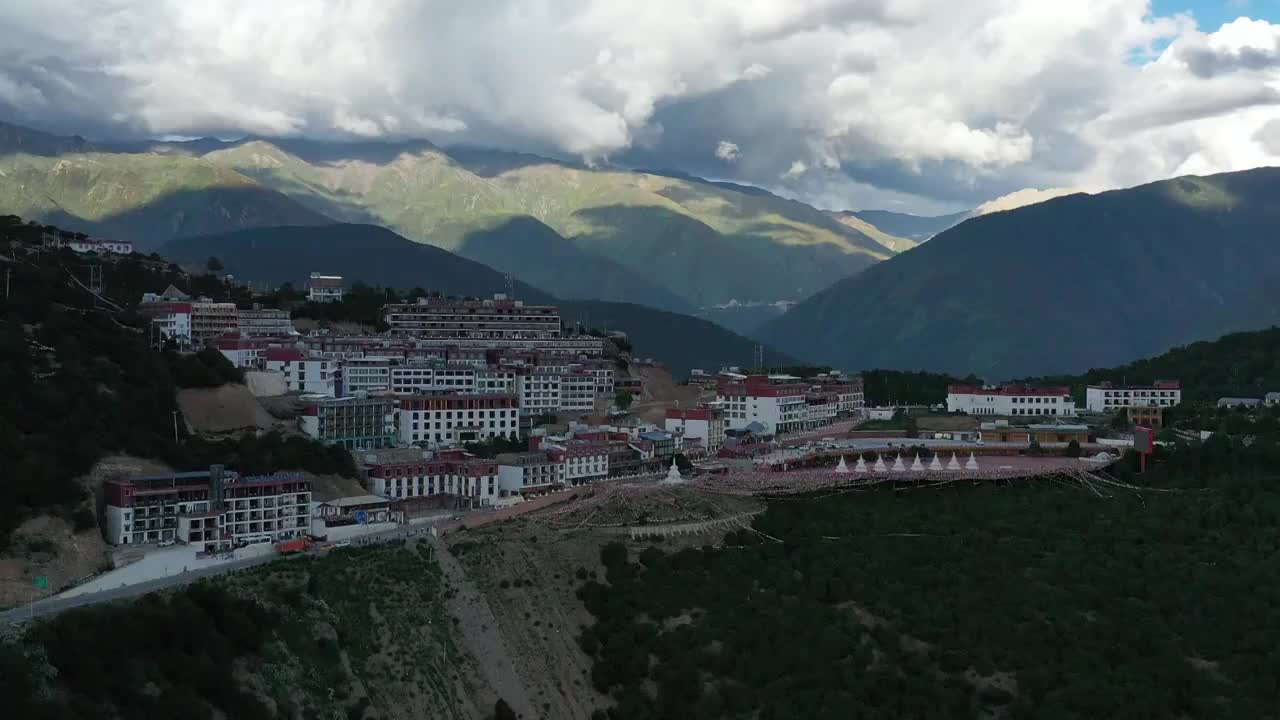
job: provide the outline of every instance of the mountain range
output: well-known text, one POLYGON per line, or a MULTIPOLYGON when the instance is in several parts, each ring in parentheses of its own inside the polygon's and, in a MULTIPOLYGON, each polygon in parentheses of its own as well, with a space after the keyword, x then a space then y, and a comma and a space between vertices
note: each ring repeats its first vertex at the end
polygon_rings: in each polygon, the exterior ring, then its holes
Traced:
POLYGON ((1189 176, 1095 195, 1074 194, 1011 210, 970 218, 914 249, 858 273, 809 298, 760 329, 760 338, 809 360, 849 368, 887 367, 932 370, 1002 379, 1017 376, 1079 372, 1087 368, 1112 366, 1226 332, 1267 326, 1280 320, 1280 246, 1275 239, 1280 223, 1280 167, 1202 177, 1189 176))
MULTIPOLYGON (((241 282, 264 283, 274 287, 289 282, 301 288, 310 272, 341 273, 347 281, 407 290, 419 287, 454 295, 486 297, 496 293, 510 293, 524 302, 557 304, 566 323, 582 322, 589 327, 625 331, 639 355, 658 359, 678 377, 684 377, 692 367, 715 369, 722 364, 750 365, 757 343, 706 320, 635 304, 593 300, 565 300, 511 277, 480 263, 429 245, 412 242, 383 227, 355 224, 333 224, 319 226, 289 226, 241 230, 228 233, 175 239, 158 250, 163 256, 188 265, 203 266, 208 257, 218 257, 226 273, 241 282)), ((765 348, 769 364, 793 364, 797 360, 773 348, 765 348)))
MULTIPOLYGON (((867 233, 813 207, 754 188, 706 181, 677 173, 589 167, 532 155, 473 148, 439 148, 426 141, 394 143, 347 143, 251 138, 230 142, 207 138, 183 142, 94 143, 78 137, 60 137, 12 125, 0 125, 0 210, 97 234, 132 238, 142 249, 153 249, 172 239, 255 227, 350 222, 382 225, 408 238, 494 265, 565 297, 637 302, 679 312, 699 312, 714 318, 717 304, 796 302, 849 275, 896 254, 867 233)), ((736 317, 730 321, 746 327, 764 317, 736 317)))

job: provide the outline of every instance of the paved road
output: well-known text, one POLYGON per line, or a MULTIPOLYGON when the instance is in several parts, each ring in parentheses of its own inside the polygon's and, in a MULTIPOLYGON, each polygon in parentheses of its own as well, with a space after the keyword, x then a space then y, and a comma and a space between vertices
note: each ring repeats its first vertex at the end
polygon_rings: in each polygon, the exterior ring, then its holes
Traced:
MULTIPOLYGON (((26 622, 31 619, 55 614, 70 609, 144 595, 150 592, 187 584, 200 579, 257 566, 276 561, 285 561, 319 553, 321 548, 307 553, 285 556, 274 554, 237 560, 145 582, 67 598, 51 598, 0 612, 0 624, 13 624, 26 622)), ((351 539, 350 544, 354 546, 374 542, 384 542, 414 535, 430 533, 430 525, 421 524, 406 526, 387 531, 351 539)))

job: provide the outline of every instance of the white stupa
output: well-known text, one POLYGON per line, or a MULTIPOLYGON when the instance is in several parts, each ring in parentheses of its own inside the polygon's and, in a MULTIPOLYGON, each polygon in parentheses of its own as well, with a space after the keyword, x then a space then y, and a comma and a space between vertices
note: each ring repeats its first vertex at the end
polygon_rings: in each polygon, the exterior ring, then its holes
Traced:
POLYGON ((895 457, 895 460, 892 467, 892 472, 904 472, 906 469, 902 461, 901 453, 895 457))
POLYGON ((674 458, 665 478, 661 481, 661 484, 680 484, 684 482, 684 480, 678 468, 674 458))
POLYGON ((935 452, 932 459, 931 463, 929 465, 929 470, 934 471, 941 471, 943 467, 939 459, 939 455, 935 452))
POLYGON ((960 470, 961 468, 956 455, 953 451, 953 456, 949 461, 946 467, 947 470, 960 470))
POLYGON ((970 457, 965 464, 965 470, 979 470, 979 465, 973 452, 971 452, 970 457))
POLYGON ((910 469, 914 472, 924 471, 924 467, 921 461, 918 453, 915 457, 910 469))
POLYGON ((884 473, 887 469, 884 463, 882 456, 877 455, 877 458, 873 467, 873 470, 878 473, 884 473))
POLYGON ((868 470, 866 463, 863 457, 859 454, 855 465, 854 472, 859 473, 866 473, 868 470))
POLYGON ((846 463, 845 457, 841 454, 839 462, 836 468, 835 467, 835 472, 839 474, 846 474, 850 472, 848 467, 846 463))

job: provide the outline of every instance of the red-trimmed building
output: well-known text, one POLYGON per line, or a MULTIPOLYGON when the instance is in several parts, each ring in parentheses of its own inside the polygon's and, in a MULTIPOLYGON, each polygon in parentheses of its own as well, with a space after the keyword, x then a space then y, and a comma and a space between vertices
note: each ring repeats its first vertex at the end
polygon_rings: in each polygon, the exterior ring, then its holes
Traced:
POLYGON ((456 394, 399 396, 397 410, 399 441, 403 444, 428 443, 433 446, 485 441, 499 436, 514 439, 518 436, 519 408, 516 395, 500 393, 456 394))
POLYGON ((981 386, 971 385, 952 385, 948 387, 947 408, 949 412, 983 416, 1027 417, 1060 416, 1074 417, 1078 412, 1069 388, 1065 386, 1053 386, 1043 387, 1024 385, 981 386))
POLYGON ((665 423, 665 430, 682 438, 681 444, 695 438, 707 452, 714 454, 723 446, 725 434, 725 421, 724 412, 719 406, 704 406, 695 408, 670 408, 666 410, 665 423))
POLYGON ((280 473, 262 476, 243 476, 215 465, 208 471, 174 473, 111 479, 104 483, 105 506, 104 513, 108 541, 114 545, 137 545, 176 541, 197 546, 202 552, 225 552, 242 545, 258 542, 273 542, 309 535, 311 530, 311 482, 299 474, 280 473))
POLYGON ((755 423, 763 427, 761 434, 768 435, 799 431, 807 428, 809 424, 809 412, 806 399, 810 386, 797 377, 788 375, 747 375, 727 376, 718 383, 717 400, 723 409, 727 429, 742 430, 755 423))
POLYGON ((492 505, 498 496, 498 463, 494 460, 476 458, 461 451, 448 451, 436 453, 412 448, 401 448, 358 454, 366 473, 366 488, 374 494, 394 500, 400 500, 429 497, 441 497, 454 507, 480 507, 492 505))

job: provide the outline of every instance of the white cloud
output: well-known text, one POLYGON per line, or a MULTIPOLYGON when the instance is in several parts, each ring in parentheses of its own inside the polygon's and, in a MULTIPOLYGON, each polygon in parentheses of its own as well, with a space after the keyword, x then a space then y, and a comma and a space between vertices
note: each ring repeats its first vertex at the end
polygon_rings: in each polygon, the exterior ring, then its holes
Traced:
POLYGON ((1080 190, 1065 188, 1054 188, 1046 189, 1026 188, 1002 196, 981 204, 976 209, 976 213, 980 215, 1009 210, 1046 201, 1058 197, 1080 192, 1080 190))
POLYGON ((736 162, 741 155, 739 146, 732 142, 726 140, 722 140, 717 143, 715 152, 715 156, 721 160, 729 163, 736 162))
POLYGON ((782 174, 781 178, 787 180, 799 178, 805 174, 809 169, 806 163, 800 160, 795 160, 787 171, 782 174))
POLYGON ((697 172, 732 167, 732 179, 769 185, 784 176, 809 197, 861 207, 878 194, 923 206, 964 205, 1026 187, 1109 188, 1187 171, 1212 172, 1280 162, 1274 121, 1280 120, 1280 25, 1244 18, 1218 28, 1197 28, 1189 17, 1152 17, 1148 0, 971 0, 736 0, 544 3, 498 0, 476 3, 418 0, 353 3, 336 0, 225 0, 213 4, 178 0, 0 0, 0 118, 85 134, 188 135, 247 133, 328 137, 413 137, 577 156, 592 162, 642 152, 649 161, 697 172))

